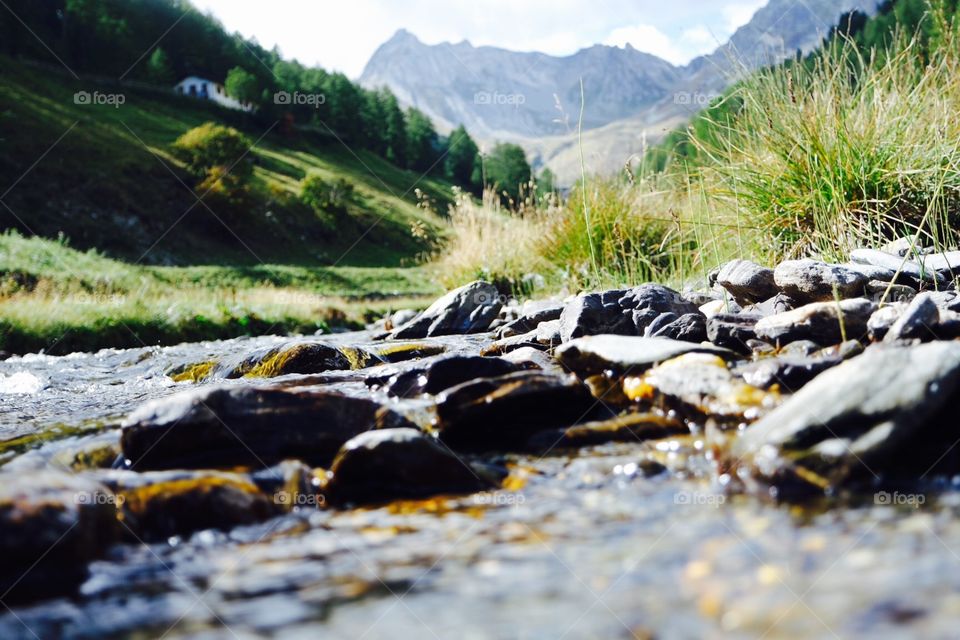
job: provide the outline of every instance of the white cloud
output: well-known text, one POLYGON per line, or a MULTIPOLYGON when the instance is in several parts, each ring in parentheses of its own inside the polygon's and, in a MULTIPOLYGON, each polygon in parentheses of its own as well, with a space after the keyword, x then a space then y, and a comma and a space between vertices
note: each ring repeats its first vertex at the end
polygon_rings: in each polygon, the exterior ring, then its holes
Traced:
POLYGON ((725 21, 724 29, 728 34, 732 34, 737 29, 747 23, 758 10, 767 4, 767 0, 743 0, 741 1, 725 5, 721 10, 723 16, 725 21))
POLYGON ((674 64, 681 64, 686 61, 684 53, 674 42, 671 38, 654 26, 646 23, 631 27, 621 27, 613 30, 603 43, 612 46, 624 47, 628 44, 638 50, 658 56, 674 64))

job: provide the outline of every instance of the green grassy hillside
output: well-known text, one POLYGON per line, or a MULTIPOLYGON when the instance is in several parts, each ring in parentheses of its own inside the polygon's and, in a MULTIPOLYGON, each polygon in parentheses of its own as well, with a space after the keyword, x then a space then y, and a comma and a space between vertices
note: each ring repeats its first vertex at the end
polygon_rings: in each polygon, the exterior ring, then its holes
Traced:
POLYGON ((269 332, 314 331, 336 324, 355 324, 382 310, 419 303, 438 289, 417 265, 436 245, 446 223, 435 211, 445 209, 452 192, 448 184, 399 169, 370 152, 348 148, 330 133, 296 128, 143 87, 136 88, 73 78, 65 73, 5 58, 0 62, 0 229, 8 232, 0 237, 0 350, 21 352, 45 349, 59 353, 110 346, 134 346, 269 332), (172 156, 171 144, 187 130, 211 120, 237 128, 256 143, 249 155, 255 165, 249 192, 240 205, 206 198, 199 203, 193 179, 172 156), (310 173, 353 184, 353 195, 341 210, 316 211, 299 201, 300 181, 310 173), (75 93, 123 94, 123 105, 76 104, 75 93))
POLYGON ((0 61, 0 197, 9 208, 0 207, 0 227, 52 238, 65 234, 78 249, 98 248, 109 255, 131 261, 160 264, 293 262, 304 265, 342 263, 369 266, 401 266, 429 247, 441 220, 417 205, 416 187, 442 206, 449 197, 448 185, 399 169, 371 153, 346 147, 335 137, 314 131, 306 132, 161 92, 90 82, 5 58, 0 61), (211 119, 235 126, 257 143, 250 155, 256 165, 250 204, 240 209, 197 203, 191 179, 169 154, 172 142, 187 130, 211 119), (331 179, 343 178, 355 185, 355 196, 343 214, 318 215, 298 201, 299 181, 311 170, 331 179), (123 94, 125 102, 120 106, 76 104, 73 97, 77 91, 123 94))

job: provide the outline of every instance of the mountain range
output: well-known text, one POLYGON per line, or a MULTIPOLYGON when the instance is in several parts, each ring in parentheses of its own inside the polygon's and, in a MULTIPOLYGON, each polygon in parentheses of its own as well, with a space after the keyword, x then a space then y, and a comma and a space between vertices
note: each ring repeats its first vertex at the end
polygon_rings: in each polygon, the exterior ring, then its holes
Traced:
POLYGON ((609 173, 619 169, 634 156, 685 121, 743 74, 817 47, 842 13, 855 9, 873 15, 877 0, 772 0, 712 53, 681 67, 631 47, 596 45, 562 57, 533 52, 517 52, 489 46, 476 47, 467 42, 427 45, 407 30, 400 30, 374 53, 359 79, 366 88, 389 87, 403 104, 416 107, 431 117, 442 133, 462 123, 484 147, 501 140, 519 143, 527 150, 534 167, 550 166, 562 183, 571 183, 580 173, 580 149, 577 132, 581 103, 581 78, 584 102, 582 146, 587 172, 609 173))

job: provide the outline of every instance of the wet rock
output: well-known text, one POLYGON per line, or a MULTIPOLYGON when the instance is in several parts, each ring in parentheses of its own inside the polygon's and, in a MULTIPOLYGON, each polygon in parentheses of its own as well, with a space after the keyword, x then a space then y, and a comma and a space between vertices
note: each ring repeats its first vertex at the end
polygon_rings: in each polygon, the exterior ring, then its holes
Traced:
POLYGON ((527 333, 498 340, 481 349, 481 356, 497 356, 509 353, 515 350, 527 347, 548 350, 560 344, 560 320, 541 322, 533 331, 527 333))
POLYGON ((384 324, 384 329, 387 331, 392 331, 406 324, 416 318, 418 314, 417 310, 409 309, 402 309, 388 316, 384 324))
POLYGON ((850 262, 839 265, 845 269, 859 272, 871 281, 877 281, 887 284, 892 283, 898 280, 901 282, 908 283, 914 281, 908 277, 899 277, 894 269, 873 265, 850 262))
POLYGON ((451 355, 417 363, 412 367, 383 379, 383 375, 367 379, 368 385, 382 385, 384 391, 393 396, 409 398, 425 394, 436 394, 455 386, 476 378, 493 377, 509 374, 529 368, 529 366, 520 365, 501 358, 476 356, 451 355))
POLYGON ((782 262, 774 271, 775 283, 786 295, 800 303, 816 302, 855 297, 863 295, 865 286, 869 280, 867 276, 839 265, 834 265, 807 259, 782 262))
POLYGON ((572 427, 539 432, 530 438, 526 448, 541 455, 553 451, 599 445, 611 442, 637 442, 660 439, 676 435, 689 434, 689 428, 677 420, 653 413, 630 413, 607 420, 588 423, 572 427))
POLYGON ((606 334, 621 335, 642 335, 647 327, 662 314, 672 313, 677 316, 698 312, 697 306, 683 299, 678 292, 664 286, 653 284, 644 284, 629 290, 614 290, 601 293, 582 294, 566 305, 560 317, 560 336, 563 343, 579 337, 606 334))
POLYGON ((558 320, 554 320, 540 323, 534 332, 536 341, 540 344, 552 347, 560 344, 561 338, 561 322, 558 320))
POLYGON ((433 336, 479 333, 486 331, 497 317, 502 305, 501 299, 497 290, 492 284, 481 281, 476 281, 446 294, 412 320, 392 332, 389 337, 393 339, 416 339, 433 336))
POLYGON ((922 251, 918 237, 902 237, 891 241, 880 248, 881 251, 901 258, 912 253, 922 251))
POLYGON ((758 303, 747 306, 743 308, 742 313, 749 315, 755 315, 764 316, 787 312, 801 306, 794 300, 782 293, 779 293, 771 298, 758 303))
POLYGON ((848 340, 842 343, 822 349, 813 354, 819 357, 839 357, 845 360, 862 354, 865 350, 863 343, 857 340, 848 340))
POLYGON ((593 336, 578 339, 563 345, 557 350, 556 357, 563 366, 583 377, 608 371, 619 373, 631 372, 639 373, 657 364, 687 353, 707 353, 730 359, 736 358, 736 354, 732 351, 708 344, 697 344, 661 338, 628 337, 620 336, 593 336))
POLYGON ((649 314, 649 316, 644 318, 643 323, 645 327, 642 333, 643 336, 650 337, 668 325, 674 322, 678 319, 677 315, 669 312, 660 314, 652 311, 641 312, 644 315, 649 314))
POLYGON ((114 496, 105 486, 90 479, 50 470, 28 473, 5 473, 0 476, 0 592, 5 603, 21 602, 71 593, 87 578, 87 563, 101 555, 112 542, 119 538, 114 496))
POLYGON ((519 349, 529 348, 541 350, 545 350, 549 348, 549 344, 541 344, 538 340, 538 332, 535 330, 528 333, 501 339, 493 342, 481 349, 480 354, 486 357, 494 357, 504 355, 519 349))
POLYGON ((725 348, 743 354, 749 354, 751 350, 749 342, 758 338, 754 328, 762 317, 761 315, 742 314, 718 314, 709 319, 707 323, 707 335, 710 342, 719 347, 725 348))
POLYGON ((124 536, 134 541, 155 541, 208 529, 228 530, 234 527, 262 521, 280 512, 280 507, 246 475, 211 471, 165 471, 138 473, 130 471, 112 471, 96 476, 116 495, 124 536))
POLYGON ((923 256, 922 261, 925 268, 935 271, 938 275, 946 281, 954 281, 960 274, 960 251, 949 251, 947 252, 933 253, 923 256))
POLYGON ((607 334, 628 335, 634 334, 636 330, 629 314, 625 314, 618 301, 626 293, 623 289, 601 293, 581 294, 565 306, 560 316, 560 336, 563 343, 579 337, 589 335, 607 334))
MULTIPOLYGON (((707 340, 707 330, 706 321, 703 315, 697 314, 686 314, 660 326, 655 331, 651 326, 650 331, 651 337, 665 338, 695 343, 701 343, 707 340)), ((673 314, 664 314, 661 318, 667 317, 673 314)))
POLYGON ((618 300, 619 306, 625 310, 630 310, 637 336, 642 334, 651 318, 655 318, 668 313, 680 316, 699 313, 698 305, 686 300, 677 292, 665 286, 654 284, 644 284, 629 290, 618 300))
POLYGON ((390 363, 395 363, 431 357, 445 353, 447 349, 444 345, 421 342, 401 343, 390 342, 378 344, 367 349, 383 362, 390 363))
POLYGON ((909 303, 917 294, 917 289, 911 286, 871 280, 867 285, 866 292, 869 298, 878 302, 886 304, 901 302, 909 303))
POLYGON ((290 344, 263 350, 245 358, 239 364, 226 361, 214 367, 213 376, 234 379, 243 377, 256 378, 269 378, 292 374, 315 374, 329 371, 358 369, 383 361, 365 350, 346 347, 338 347, 318 342, 290 344))
POLYGON ((885 252, 869 249, 858 249, 851 252, 851 261, 855 263, 877 266, 908 276, 918 282, 943 282, 944 278, 935 272, 913 260, 895 256, 885 252))
POLYGON ((822 373, 827 370, 842 363, 844 358, 839 355, 829 356, 819 356, 787 355, 763 359, 758 361, 746 363, 737 367, 735 371, 747 383, 755 387, 768 390, 777 384, 784 392, 794 393, 822 373))
POLYGON ((778 352, 782 355, 797 356, 809 356, 822 349, 822 346, 810 340, 799 340, 790 343, 781 348, 778 352))
POLYGON ((935 329, 936 338, 940 340, 954 340, 960 337, 960 313, 951 311, 940 311, 939 323, 935 329))
POLYGON ((908 305, 905 303, 895 303, 882 306, 875 311, 871 315, 867 323, 868 335, 871 340, 876 342, 883 340, 891 328, 903 314, 908 305))
POLYGON ((960 312, 960 293, 953 291, 932 291, 927 294, 932 301, 937 305, 941 313, 948 312, 960 312))
POLYGON ((936 338, 935 328, 939 321, 939 308, 929 294, 921 293, 909 304, 900 316, 889 329, 883 338, 885 342, 890 342, 914 340, 932 340, 936 338))
POLYGON ((710 290, 701 290, 684 288, 682 295, 683 299, 693 304, 699 308, 708 303, 723 299, 724 296, 719 292, 710 290))
POLYGON ((779 486, 784 496, 794 491, 817 491, 854 481, 914 477, 936 470, 951 472, 960 467, 960 459, 950 449, 960 435, 955 428, 955 399, 960 391, 960 343, 937 342, 915 346, 876 346, 819 376, 771 413, 745 430, 733 446, 731 456, 746 461, 752 475, 779 486))
POLYGON ((719 299, 701 305, 698 310, 705 318, 709 319, 717 315, 728 314, 732 315, 740 313, 742 309, 735 301, 728 299, 719 299))
POLYGON ((774 297, 778 292, 778 286, 774 279, 774 271, 746 260, 734 260, 723 265, 717 275, 716 282, 730 293, 739 304, 744 305, 759 302, 774 297))
POLYGON ((323 506, 324 498, 319 492, 324 470, 315 470, 297 460, 286 460, 270 467, 251 472, 250 478, 262 492, 271 498, 274 505, 282 511, 290 511, 299 508, 313 508, 323 506))
POLYGON ((140 470, 270 464, 288 458, 295 458, 319 465, 328 464, 342 444, 355 435, 371 429, 412 426, 405 418, 372 400, 325 392, 310 392, 250 387, 211 387, 196 389, 146 404, 132 414, 123 425, 121 439, 123 454, 133 469, 140 470))
POLYGON ((397 499, 420 499, 442 494, 464 494, 488 489, 495 486, 481 469, 476 469, 431 437, 413 429, 388 429, 359 435, 343 445, 332 466, 332 478, 323 490, 329 502, 337 505, 382 503, 397 499))
POLYGON ((846 339, 859 339, 866 335, 868 321, 876 306, 868 300, 861 298, 836 302, 812 303, 790 312, 766 317, 757 322, 754 329, 758 338, 777 344, 782 345, 798 340, 810 340, 822 345, 836 344, 846 339))
POLYGON ((775 406, 780 400, 779 395, 752 386, 735 377, 723 359, 715 355, 700 353, 688 353, 667 361, 637 377, 628 377, 623 381, 624 393, 632 400, 663 404, 668 408, 694 413, 714 419, 754 419, 775 406))
POLYGON ((522 316, 508 323, 498 331, 498 337, 502 339, 527 333, 536 330, 539 325, 544 322, 559 320, 564 307, 561 303, 548 302, 539 304, 525 303, 522 309, 522 316))
POLYGON ((528 347, 522 347, 504 355, 502 359, 518 365, 524 369, 540 369, 548 373, 565 373, 562 368, 553 357, 541 350, 528 347))
POLYGON ((574 425, 591 419, 600 410, 600 404, 593 397, 586 386, 571 376, 565 377, 533 372, 522 372, 496 378, 479 379, 450 389, 439 397, 437 408, 437 425, 441 442, 456 450, 509 450, 522 447, 531 435, 540 430, 574 425))

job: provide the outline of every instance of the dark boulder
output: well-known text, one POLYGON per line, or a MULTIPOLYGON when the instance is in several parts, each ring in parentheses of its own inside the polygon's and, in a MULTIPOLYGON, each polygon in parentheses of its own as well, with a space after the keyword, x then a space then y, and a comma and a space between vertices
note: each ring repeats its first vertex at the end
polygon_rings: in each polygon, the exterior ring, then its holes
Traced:
POLYGON ((430 336, 457 335, 486 332, 497 317, 502 306, 501 298, 495 286, 484 281, 476 281, 448 293, 436 301, 428 308, 413 319, 389 334, 391 339, 417 339, 430 336))
POLYGON ((118 526, 115 496, 103 485, 91 479, 50 470, 28 473, 5 473, 0 476, 0 592, 5 602, 14 603, 70 594, 87 578, 87 564, 102 554, 111 543, 118 539, 118 526))
POLYGON ((498 329, 498 338, 506 338, 523 334, 536 330, 540 323, 559 320, 564 308, 564 304, 548 302, 538 304, 528 303, 524 305, 522 315, 498 329))
POLYGON ((432 438, 415 429, 386 429, 359 435, 343 445, 332 466, 332 477, 323 490, 329 503, 336 505, 383 503, 398 499, 420 499, 442 494, 465 494, 495 487, 484 468, 475 468, 432 438))
POLYGON ((441 442, 456 450, 512 450, 523 446, 531 435, 539 430, 569 426, 589 420, 601 411, 602 406, 591 394, 588 388, 572 376, 566 377, 533 372, 522 372, 501 377, 480 379, 452 388, 440 396, 437 407, 437 426, 441 442))
POLYGON ((96 476, 116 494, 124 529, 123 534, 132 541, 155 541, 208 529, 228 530, 234 527, 262 521, 280 512, 280 507, 247 476, 242 474, 211 471, 166 471, 139 473, 128 471, 110 471, 96 476))
POLYGON ((636 331, 631 316, 620 307, 618 301, 626 292, 622 290, 599 293, 581 294, 565 306, 560 317, 560 333, 561 341, 566 342, 582 336, 604 334, 633 335, 636 331))
MULTIPOLYGON (((649 330, 651 336, 695 343, 704 342, 708 339, 706 318, 700 313, 690 313, 661 324, 654 330, 652 326, 649 330)), ((660 318, 668 318, 674 314, 663 314, 660 318)))
POLYGON ((940 320, 940 311, 934 300, 926 293, 921 293, 907 306, 885 334, 883 341, 888 342, 919 340, 927 341, 936 339, 936 328, 940 320))
POLYGON ((371 386, 380 386, 390 395, 407 398, 425 394, 437 394, 445 390, 473 379, 500 376, 532 368, 528 365, 514 363, 498 357, 491 357, 456 355, 450 355, 414 363, 403 370, 394 374, 376 376, 368 379, 367 384, 371 386))
POLYGON ((270 464, 294 457, 318 465, 328 464, 342 444, 359 433, 376 428, 412 426, 404 417, 374 401, 327 392, 313 392, 251 387, 210 387, 196 389, 146 404, 132 414, 123 425, 121 439, 123 454, 131 468, 140 470, 270 464))
POLYGON ((762 316, 745 313, 741 314, 716 314, 707 321, 707 336, 710 342, 719 347, 729 349, 742 354, 749 354, 751 350, 750 342, 757 339, 755 328, 762 316))
POLYGON ((599 445, 611 442, 640 442, 665 438, 677 435, 689 434, 689 428, 678 420, 653 413, 629 413, 603 421, 591 422, 571 427, 538 432, 531 437, 526 445, 528 449, 539 454, 568 449, 599 445))
POLYGON ((753 476, 780 487, 784 496, 794 491, 816 492, 850 483, 897 479, 917 479, 935 472, 955 473, 960 467, 960 457, 953 447, 960 435, 955 417, 956 399, 960 393, 960 343, 936 342, 914 346, 878 345, 817 377, 770 414, 746 429, 730 451, 733 461, 742 461, 753 476))

